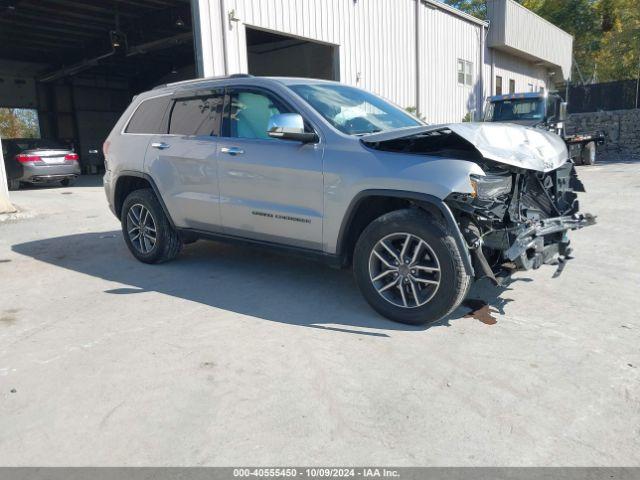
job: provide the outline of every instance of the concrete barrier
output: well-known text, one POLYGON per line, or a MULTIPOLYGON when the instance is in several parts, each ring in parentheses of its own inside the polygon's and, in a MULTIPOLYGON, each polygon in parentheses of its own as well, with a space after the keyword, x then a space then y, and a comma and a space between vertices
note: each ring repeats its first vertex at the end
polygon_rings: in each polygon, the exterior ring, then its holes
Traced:
POLYGON ((0 140, 0 214, 7 213, 12 213, 16 211, 15 207, 11 203, 9 199, 8 190, 7 177, 5 169, 5 165, 3 156, 1 138, 0 140))

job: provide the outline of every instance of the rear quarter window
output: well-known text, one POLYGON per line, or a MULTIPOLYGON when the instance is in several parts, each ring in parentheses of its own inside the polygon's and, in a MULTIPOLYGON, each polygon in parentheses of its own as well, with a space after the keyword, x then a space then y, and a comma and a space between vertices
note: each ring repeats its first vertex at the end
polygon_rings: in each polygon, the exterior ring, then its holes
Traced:
POLYGON ((140 103, 125 129, 125 133, 150 134, 166 133, 166 128, 164 128, 164 116, 170 100, 170 96, 158 97, 146 100, 140 103))

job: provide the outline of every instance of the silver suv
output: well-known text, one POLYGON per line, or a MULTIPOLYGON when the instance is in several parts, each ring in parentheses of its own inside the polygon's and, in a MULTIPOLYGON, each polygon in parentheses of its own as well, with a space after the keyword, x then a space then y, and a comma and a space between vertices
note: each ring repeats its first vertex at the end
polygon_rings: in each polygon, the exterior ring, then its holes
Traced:
POLYGON ((560 271, 570 252, 567 231, 593 223, 593 217, 579 214, 575 191, 584 191, 561 138, 545 131, 515 125, 483 123, 428 125, 371 93, 338 83, 298 78, 264 78, 237 76, 189 81, 162 86, 135 98, 105 142, 106 173, 103 181, 111 210, 120 219, 126 244, 137 260, 155 264, 175 258, 182 246, 201 238, 235 241, 285 249, 317 257, 337 267, 352 266, 359 289, 375 311, 393 320, 414 325, 435 322, 450 313, 465 297, 473 279, 487 277, 498 284, 501 277, 519 269, 536 268, 545 263, 556 263, 560 271))

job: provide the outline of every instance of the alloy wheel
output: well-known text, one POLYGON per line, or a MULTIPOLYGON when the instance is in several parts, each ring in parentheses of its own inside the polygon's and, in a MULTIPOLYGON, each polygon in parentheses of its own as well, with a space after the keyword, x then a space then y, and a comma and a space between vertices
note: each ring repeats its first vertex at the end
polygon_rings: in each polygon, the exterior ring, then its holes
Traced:
POLYGON ((369 269, 370 279, 378 294, 393 305, 404 308, 414 308, 423 306, 433 298, 440 285, 441 274, 439 261, 433 250, 426 241, 413 234, 400 232, 388 235, 377 242, 371 252, 369 260, 369 269))
POLYGON ((130 208, 127 214, 127 232, 132 245, 142 254, 147 254, 152 251, 155 246, 157 238, 156 225, 155 221, 151 213, 144 205, 137 203, 130 208))

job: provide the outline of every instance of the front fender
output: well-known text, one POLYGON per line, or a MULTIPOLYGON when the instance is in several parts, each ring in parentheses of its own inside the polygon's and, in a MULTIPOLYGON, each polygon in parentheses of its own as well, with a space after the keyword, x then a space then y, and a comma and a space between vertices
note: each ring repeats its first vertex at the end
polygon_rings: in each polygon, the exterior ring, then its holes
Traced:
POLYGON ((350 203, 348 207, 340 228, 336 245, 336 252, 339 258, 346 258, 347 234, 350 225, 354 218, 354 215, 361 203, 369 197, 391 197, 412 200, 415 204, 431 213, 438 212, 442 219, 443 219, 448 231, 453 237, 460 252, 466 272, 469 276, 474 277, 474 271, 467 245, 449 207, 439 198, 433 195, 417 192, 397 190, 374 189, 370 189, 359 192, 350 203))

